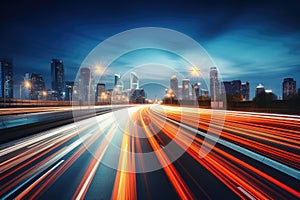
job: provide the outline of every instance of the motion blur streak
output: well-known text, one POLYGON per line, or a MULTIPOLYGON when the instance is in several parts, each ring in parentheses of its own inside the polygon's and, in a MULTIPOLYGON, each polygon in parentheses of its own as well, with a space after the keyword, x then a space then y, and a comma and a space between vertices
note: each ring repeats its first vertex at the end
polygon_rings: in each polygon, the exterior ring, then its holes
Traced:
POLYGON ((71 199, 88 199, 102 198, 118 199, 177 198, 184 199, 218 199, 222 198, 231 199, 239 198, 246 199, 299 199, 300 161, 300 116, 230 111, 216 111, 205 109, 163 106, 159 105, 140 105, 125 108, 130 118, 122 118, 122 123, 116 123, 116 114, 108 113, 82 120, 4 144, 0 148, 0 199, 33 199, 37 198, 50 199, 58 198, 71 199), (148 173, 137 171, 149 167, 149 162, 142 155, 146 152, 152 152, 154 157, 161 168, 148 173), (173 162, 176 153, 168 147, 171 141, 181 149, 186 149, 183 155, 173 162), (210 136, 218 136, 221 129, 221 133, 215 145, 206 139, 210 136), (206 156, 200 158, 201 149, 212 149, 206 156), (116 166, 109 166, 106 159, 116 160, 116 166), (277 168, 269 163, 278 163, 281 169, 277 168), (222 124, 222 115, 225 115, 225 122, 222 124), (247 152, 258 157, 251 157, 247 152), (287 171, 292 170, 293 174, 287 171))
MULTIPOLYGON (((175 168, 171 163, 169 166, 163 168, 168 177, 181 199, 193 199, 193 197, 191 193, 186 185, 175 168)), ((151 146, 162 166, 163 166, 167 165, 165 164, 170 162, 167 156, 161 149, 159 144, 152 135, 153 135, 146 125, 142 116, 142 113, 146 112, 143 109, 140 113, 140 119, 146 135, 151 146)))
POLYGON ((121 144, 119 163, 119 170, 116 175, 114 187, 112 195, 112 199, 136 199, 136 178, 135 173, 131 173, 126 171, 135 171, 135 159, 132 153, 130 152, 135 152, 134 147, 135 146, 134 141, 134 137, 131 138, 128 134, 129 132, 129 126, 128 122, 125 129, 125 133, 123 133, 122 146, 121 144))

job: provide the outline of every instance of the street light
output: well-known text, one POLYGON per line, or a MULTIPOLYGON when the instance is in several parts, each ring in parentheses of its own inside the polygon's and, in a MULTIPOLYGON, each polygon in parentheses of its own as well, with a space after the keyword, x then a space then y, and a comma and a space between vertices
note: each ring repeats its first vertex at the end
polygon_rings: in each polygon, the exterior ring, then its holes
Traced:
POLYGON ((31 85, 29 81, 24 81, 22 85, 22 81, 20 84, 20 100, 22 97, 22 86, 24 83, 24 88, 28 89, 32 86, 31 85))
POLYGON ((44 98, 44 100, 46 100, 47 92, 46 91, 42 91, 42 94, 44 98))

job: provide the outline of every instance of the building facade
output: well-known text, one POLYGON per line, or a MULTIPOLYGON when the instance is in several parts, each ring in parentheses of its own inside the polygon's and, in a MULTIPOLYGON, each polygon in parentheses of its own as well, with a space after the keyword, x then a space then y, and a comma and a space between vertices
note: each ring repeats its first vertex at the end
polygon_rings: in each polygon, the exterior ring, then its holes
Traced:
POLYGON ((192 98, 193 100, 197 100, 200 94, 200 83, 196 83, 192 85, 192 98))
POLYGON ((265 93, 265 89, 263 85, 262 84, 258 84, 256 88, 255 95, 257 96, 262 93, 265 93))
POLYGON ((62 60, 58 59, 52 59, 51 62, 51 82, 52 90, 58 91, 57 92, 58 96, 58 100, 63 100, 64 82, 64 66, 62 60))
POLYGON ((175 95, 175 97, 176 95, 178 99, 178 80, 176 76, 175 75, 171 77, 170 82, 170 87, 175 95))
POLYGON ((73 98, 72 99, 73 95, 74 84, 75 86, 74 82, 67 81, 65 84, 65 100, 70 100, 70 102, 73 98))
POLYGON ((189 99, 190 85, 190 80, 188 79, 182 79, 182 98, 183 100, 187 100, 189 99))
POLYGON ((104 102, 102 101, 107 100, 106 97, 107 99, 105 84, 103 83, 98 83, 96 89, 96 101, 99 102, 104 102))
POLYGON ((0 94, 2 98, 13 98, 13 67, 12 60, 10 59, 5 58, 1 60, 0 73, 0 94))
POLYGON ((116 87, 120 79, 120 74, 115 74, 114 77, 114 86, 116 87))
POLYGON ((25 98, 28 99, 33 100, 37 100, 46 99, 47 97, 47 93, 45 89, 45 83, 42 75, 41 74, 31 73, 26 73, 24 78, 24 82, 25 81, 29 83, 29 87, 27 88, 25 88, 25 98))
POLYGON ((284 78, 282 85, 282 96, 283 100, 287 100, 291 98, 295 95, 296 95, 296 81, 292 78, 284 78))
POLYGON ((211 67, 210 70, 210 87, 211 101, 214 102, 218 101, 220 89, 219 87, 218 72, 216 67, 211 67))
POLYGON ((246 82, 241 84, 241 94, 244 101, 249 101, 250 99, 250 84, 247 80, 246 82))
POLYGON ((139 89, 139 79, 136 73, 135 72, 131 72, 130 75, 130 88, 131 90, 138 89, 139 89))
POLYGON ((78 93, 79 100, 86 101, 90 101, 92 91, 91 74, 91 73, 89 68, 82 68, 80 69, 79 82, 79 95, 78 93))

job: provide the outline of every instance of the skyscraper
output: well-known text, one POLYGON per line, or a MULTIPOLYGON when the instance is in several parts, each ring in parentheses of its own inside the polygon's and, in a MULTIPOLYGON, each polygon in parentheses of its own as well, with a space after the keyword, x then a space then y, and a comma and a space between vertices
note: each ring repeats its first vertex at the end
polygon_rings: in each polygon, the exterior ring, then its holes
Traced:
POLYGON ((132 103, 145 103, 146 95, 146 94, 143 88, 137 88, 139 89, 134 89, 131 94, 130 97, 129 102, 132 103))
POLYGON ((258 84, 256 88, 256 93, 255 91, 256 97, 258 94, 265 93, 265 89, 263 85, 262 84, 258 84))
POLYGON ((204 97, 208 97, 209 96, 208 92, 209 91, 205 89, 201 89, 200 92, 200 96, 204 97))
POLYGON ((175 75, 171 77, 170 82, 170 87, 175 95, 178 97, 178 80, 176 76, 175 75))
POLYGON ((245 81, 247 82, 241 84, 241 93, 244 101, 249 101, 250 99, 250 94, 249 96, 250 92, 250 85, 248 81, 245 81))
POLYGON ((284 78, 282 85, 282 94, 283 100, 287 100, 294 96, 296 93, 296 81, 292 78, 284 78))
POLYGON ((182 82, 182 96, 183 100, 188 100, 189 98, 190 84, 190 80, 188 79, 183 79, 182 82))
POLYGON ((64 66, 62 60, 58 59, 52 59, 51 62, 51 76, 52 82, 51 82, 53 91, 54 90, 57 91, 58 95, 58 100, 62 100, 63 99, 64 81, 64 66))
POLYGON ((210 70, 210 89, 211 97, 211 101, 215 102, 218 101, 219 91, 219 87, 218 72, 216 67, 211 67, 210 70))
POLYGON ((116 87, 120 79, 120 74, 115 74, 114 77, 115 78, 114 81, 114 86, 116 87))
POLYGON ((65 100, 72 100, 74 85, 76 83, 67 81, 65 85, 65 100))
POLYGON ((232 90, 232 94, 235 95, 241 95, 241 80, 233 80, 231 83, 232 90))
POLYGON ((91 73, 89 68, 82 68, 80 69, 79 82, 79 99, 83 101, 87 101, 90 100, 89 98, 91 91, 91 73))
POLYGON ((192 85, 192 99, 195 100, 199 97, 200 93, 200 83, 196 83, 192 85))
POLYGON ((139 79, 136 73, 135 72, 131 72, 130 75, 130 88, 131 90, 135 89, 139 89, 139 79))
POLYGON ((103 83, 99 83, 97 84, 96 93, 96 100, 97 102, 101 102, 102 98, 103 98, 105 97, 104 93, 105 95, 105 84, 103 83))
POLYGON ((115 78, 114 89, 115 92, 120 93, 122 92, 124 88, 124 84, 122 80, 121 79, 121 75, 119 74, 115 74, 115 78))
POLYGON ((223 81, 221 84, 221 94, 225 94, 230 95, 233 93, 232 90, 232 88, 231 81, 223 81))
POLYGON ((43 78, 41 74, 31 73, 26 73, 25 76, 25 81, 30 83, 30 87, 28 88, 26 88, 25 95, 26 95, 26 99, 37 100, 41 99, 43 95, 43 92, 45 92, 45 83, 43 78))
POLYGON ((6 58, 1 60, 0 77, 1 78, 0 85, 0 93, 1 97, 9 98, 13 98, 13 69, 12 60, 6 58))

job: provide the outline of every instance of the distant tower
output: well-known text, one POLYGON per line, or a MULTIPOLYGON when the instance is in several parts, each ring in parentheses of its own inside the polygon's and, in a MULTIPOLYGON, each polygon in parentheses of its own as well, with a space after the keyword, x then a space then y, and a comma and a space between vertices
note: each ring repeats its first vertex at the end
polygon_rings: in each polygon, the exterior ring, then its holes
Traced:
POLYGON ((250 92, 250 85, 248 81, 245 81, 247 82, 241 84, 241 93, 243 97, 243 100, 248 101, 250 100, 250 94, 249 96, 250 92))
POLYGON ((219 87, 218 72, 216 67, 211 67, 210 70, 210 89, 211 97, 211 101, 216 102, 218 100, 219 92, 219 87))
POLYGON ((87 101, 89 100, 89 96, 91 92, 90 88, 91 86, 91 73, 89 68, 82 68, 80 69, 79 84, 79 99, 83 101, 87 101))
POLYGON ((192 85, 192 98, 193 100, 197 100, 200 94, 200 83, 196 83, 192 85))
POLYGON ((106 90, 105 88, 105 84, 103 83, 98 83, 96 89, 96 101, 99 102, 103 101, 102 98, 103 100, 106 96, 105 95, 106 90))
POLYGON ((190 84, 190 80, 188 79, 183 79, 182 82, 182 96, 183 100, 188 100, 189 98, 190 84))
POLYGON ((135 72, 131 72, 130 75, 130 88, 131 90, 135 89, 139 89, 139 79, 136 73, 135 72))
POLYGON ((292 97, 296 94, 296 81, 292 78, 286 78, 283 80, 282 87, 282 92, 283 100, 286 100, 292 97))
POLYGON ((0 93, 1 97, 12 98, 13 98, 13 69, 12 60, 10 59, 6 59, 6 58, 1 60, 0 77, 0 93))
POLYGON ((233 95, 241 95, 241 83, 242 85, 241 80, 234 80, 230 82, 232 83, 231 84, 233 95))
POLYGON ((170 82, 170 87, 175 95, 178 96, 178 80, 176 76, 175 75, 171 77, 170 82))
POLYGON ((42 93, 45 89, 45 83, 43 78, 41 74, 37 74, 33 73, 31 75, 31 99, 36 100, 40 99, 42 97, 42 93))
POLYGON ((58 95, 58 100, 62 100, 63 99, 64 81, 64 66, 62 60, 58 59, 52 59, 51 62, 51 78, 52 82, 51 83, 52 85, 52 89, 56 91, 58 95))
POLYGON ((67 81, 65 84, 65 100, 72 100, 73 98, 73 93, 75 82, 71 82, 67 81))
POLYGON ((118 82, 120 79, 120 74, 115 74, 114 77, 115 78, 114 81, 114 86, 116 87, 118 83, 118 82))
POLYGON ((265 93, 265 89, 263 85, 262 84, 258 84, 256 88, 256 93, 255 91, 256 96, 261 93, 265 93))

